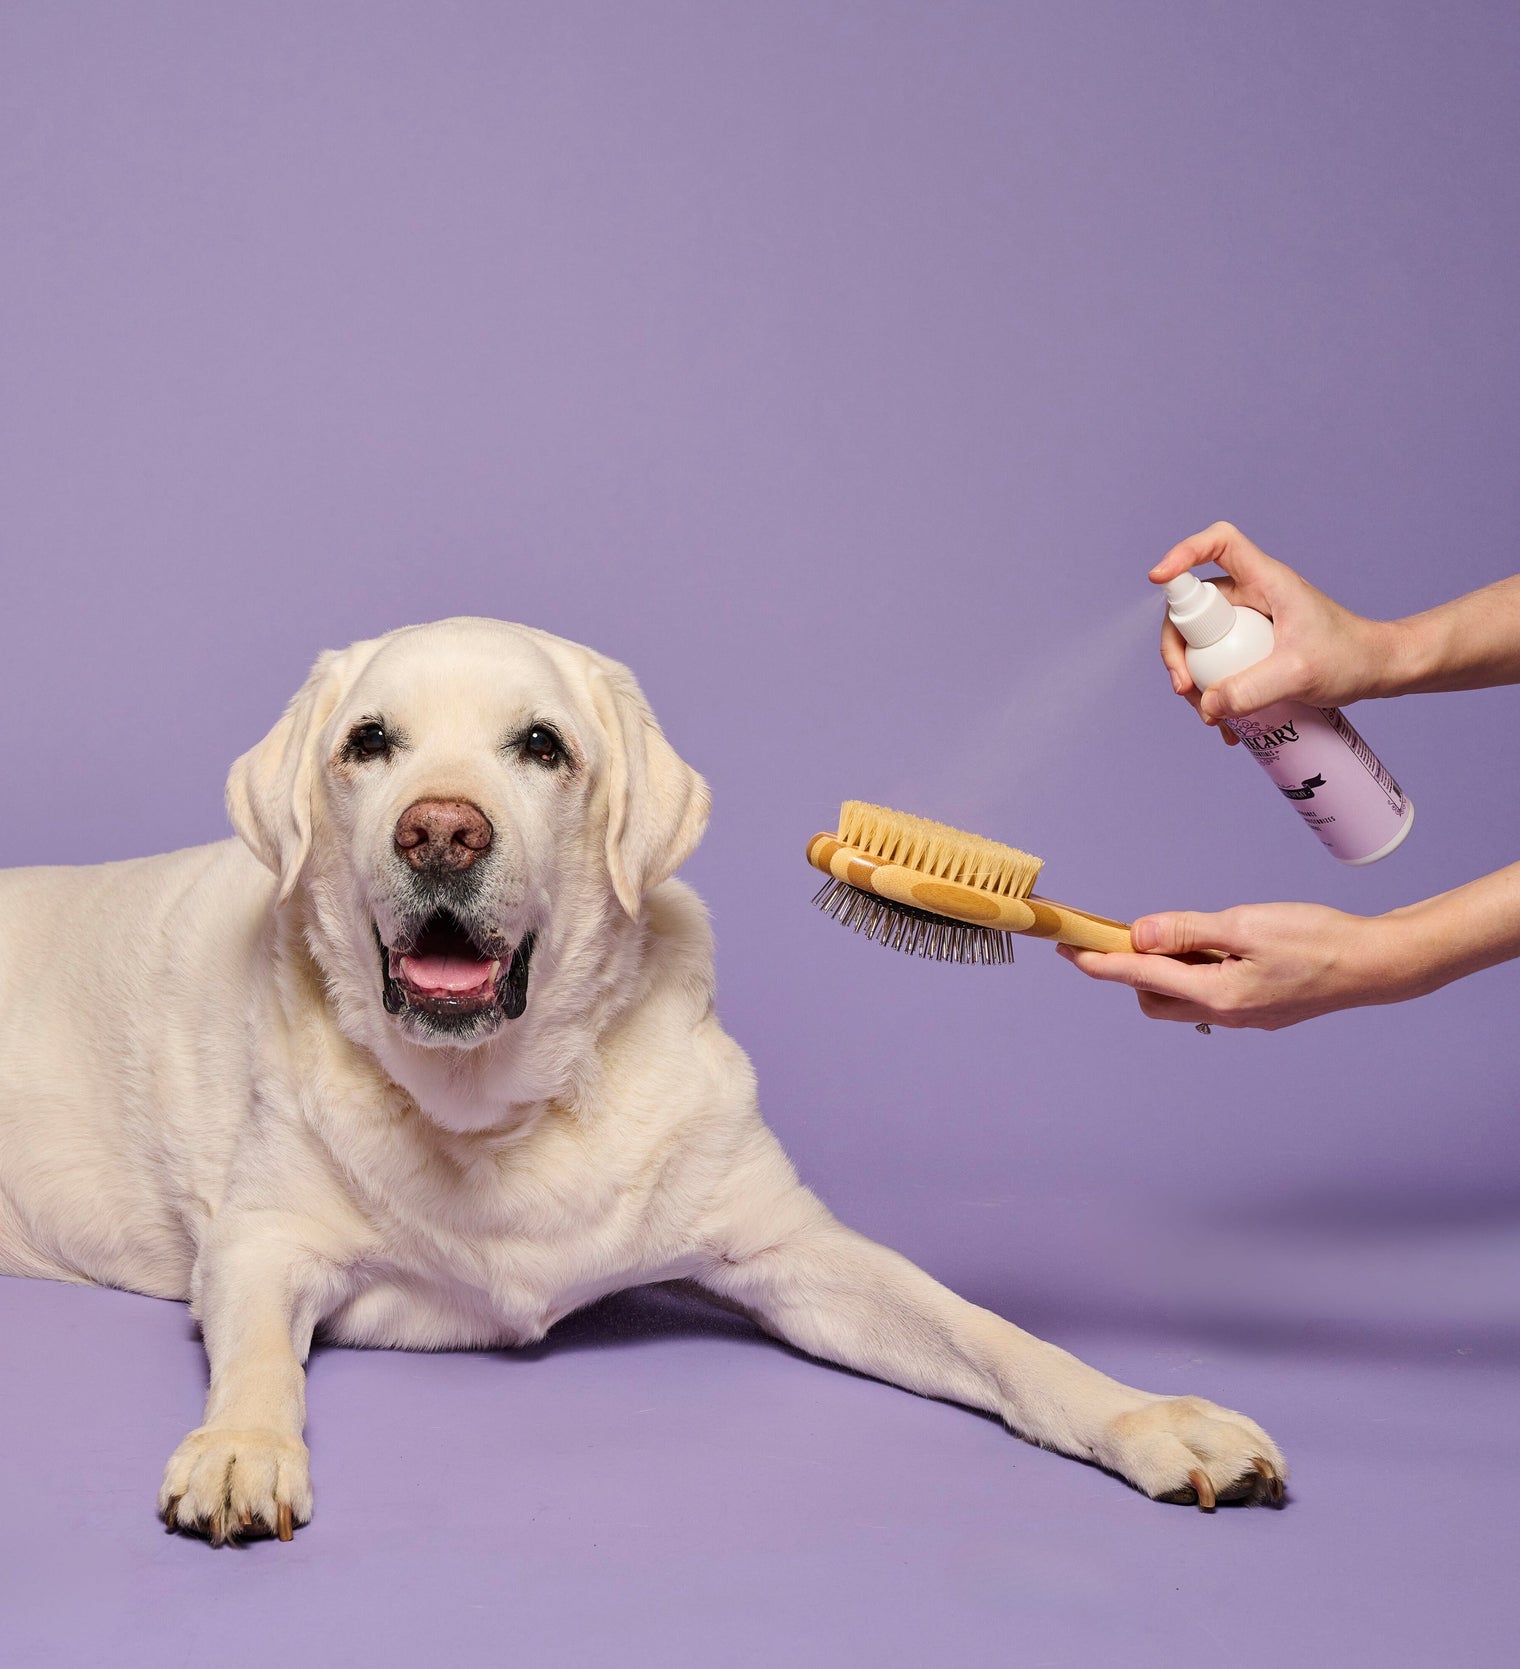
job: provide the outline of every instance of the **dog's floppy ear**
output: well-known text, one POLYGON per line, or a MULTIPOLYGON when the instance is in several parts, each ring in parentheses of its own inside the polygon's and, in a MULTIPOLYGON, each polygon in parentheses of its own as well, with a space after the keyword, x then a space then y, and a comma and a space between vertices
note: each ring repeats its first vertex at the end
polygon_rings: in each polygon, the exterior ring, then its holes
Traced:
POLYGON ((355 651, 371 647, 366 643, 344 651, 324 651, 279 720, 263 740, 233 763, 226 784, 226 806, 234 829, 259 860, 279 878, 278 905, 286 902, 293 892, 310 850, 315 761, 319 733, 356 674, 355 651))
POLYGON ((599 657, 591 672, 592 698, 608 743, 605 790, 607 808, 606 859, 615 893, 629 917, 637 919, 643 897, 680 867, 701 839, 709 818, 710 796, 706 781, 680 758, 664 736, 632 674, 618 663, 599 657))

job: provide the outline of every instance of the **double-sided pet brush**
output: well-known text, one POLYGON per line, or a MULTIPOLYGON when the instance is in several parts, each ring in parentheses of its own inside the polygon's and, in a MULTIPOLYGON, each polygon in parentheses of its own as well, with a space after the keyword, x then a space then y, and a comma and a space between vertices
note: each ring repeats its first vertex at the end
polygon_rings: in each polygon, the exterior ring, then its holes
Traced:
POLYGON ((1035 895, 1032 890, 1043 861, 1018 849, 921 818, 856 800, 843 803, 837 834, 817 833, 806 848, 809 861, 831 878, 813 900, 830 916, 890 947, 933 959, 975 964, 1012 962, 1012 935, 1019 934, 1101 951, 1133 951, 1128 925, 1035 895))
MULTIPOLYGON (((813 899, 828 915, 883 945, 928 958, 972 964, 1011 963, 1014 933, 1100 951, 1134 951, 1129 925, 1035 895, 1032 890, 1043 861, 1018 849, 921 818, 855 800, 843 803, 837 834, 817 833, 808 844, 807 860, 830 877, 813 899)), ((1223 961, 1223 953, 1207 950, 1184 957, 1189 961, 1223 961)), ((1194 1029, 1207 1035, 1211 1026, 1199 1021, 1194 1029)))

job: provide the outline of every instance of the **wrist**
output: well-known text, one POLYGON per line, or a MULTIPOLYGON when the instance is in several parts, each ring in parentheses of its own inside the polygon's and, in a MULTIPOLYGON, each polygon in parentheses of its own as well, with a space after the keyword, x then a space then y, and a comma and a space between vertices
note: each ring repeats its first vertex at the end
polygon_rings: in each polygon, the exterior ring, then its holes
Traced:
POLYGON ((1425 995, 1444 986, 1468 970, 1462 965, 1461 948, 1446 911, 1442 910, 1440 898, 1400 907, 1370 921, 1379 930, 1376 954, 1381 965, 1388 1001, 1397 1001, 1425 995))
POLYGON ((1430 615, 1418 615, 1392 621, 1368 623, 1375 629, 1372 643, 1373 687, 1370 693, 1379 697, 1392 697, 1417 691, 1424 687, 1439 661, 1439 652, 1430 615))

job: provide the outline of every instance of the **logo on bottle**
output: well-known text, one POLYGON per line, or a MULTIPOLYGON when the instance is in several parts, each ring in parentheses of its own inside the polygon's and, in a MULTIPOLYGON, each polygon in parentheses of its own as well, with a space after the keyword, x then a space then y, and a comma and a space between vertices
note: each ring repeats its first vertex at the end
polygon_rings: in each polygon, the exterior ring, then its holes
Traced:
POLYGON ((1295 788, 1280 787, 1285 796, 1296 801, 1312 799, 1316 789, 1326 786, 1322 775, 1316 774, 1310 778, 1302 780, 1300 786, 1295 788))
POLYGON ((1231 724, 1249 750, 1259 753, 1266 752, 1288 743, 1300 741, 1294 720, 1269 729, 1247 723, 1241 724, 1231 720, 1231 724))

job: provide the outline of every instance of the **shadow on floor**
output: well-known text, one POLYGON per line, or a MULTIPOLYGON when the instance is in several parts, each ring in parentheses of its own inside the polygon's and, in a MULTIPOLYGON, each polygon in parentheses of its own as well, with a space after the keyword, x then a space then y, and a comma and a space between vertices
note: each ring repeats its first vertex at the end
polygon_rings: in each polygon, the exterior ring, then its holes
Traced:
MULTIPOLYGON (((1520 1267, 1520 1186, 1507 1179, 1459 1191, 1402 1181, 1234 1199, 1206 1215, 1196 1212, 1167 1246, 1144 1237, 1123 1269, 1094 1256, 1068 1273, 1049 1260, 1029 1259, 1025 1278, 989 1270, 980 1251, 973 1266, 939 1267, 934 1272, 968 1299, 1055 1343, 1101 1335, 1201 1353, 1212 1349, 1389 1363, 1520 1366, 1520 1313, 1509 1277, 1520 1267), (1483 1300, 1471 1302, 1478 1282, 1483 1300)), ((532 1363, 568 1351, 634 1346, 703 1336, 783 1349, 749 1320, 687 1282, 615 1293, 560 1321, 539 1344, 501 1352, 504 1358, 532 1363)))

